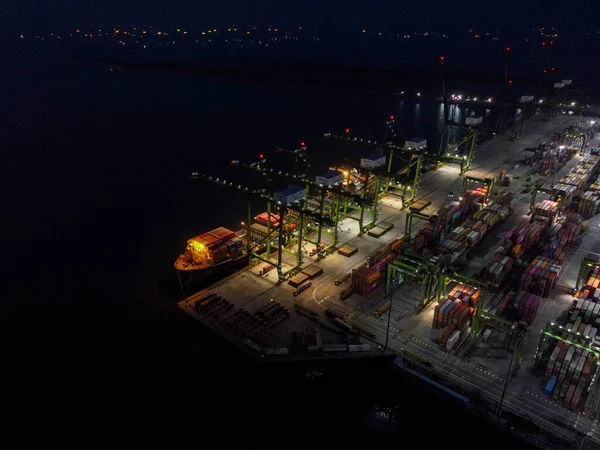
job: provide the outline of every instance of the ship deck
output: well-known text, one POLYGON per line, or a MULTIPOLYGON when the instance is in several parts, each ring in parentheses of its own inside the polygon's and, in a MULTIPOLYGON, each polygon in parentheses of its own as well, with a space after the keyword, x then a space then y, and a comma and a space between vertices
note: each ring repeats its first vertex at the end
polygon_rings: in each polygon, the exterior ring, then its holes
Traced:
MULTIPOLYGON (((345 301, 339 299, 339 292, 350 284, 349 278, 339 286, 333 285, 336 279, 365 262, 366 258, 394 239, 404 235, 406 214, 396 198, 388 197, 381 200, 378 221, 392 223, 395 227, 379 238, 358 234, 358 223, 350 218, 340 224, 339 245, 348 243, 359 248, 351 258, 334 253, 320 260, 305 256, 304 267, 314 263, 323 268, 323 275, 313 280, 311 287, 294 298, 292 286, 278 282, 276 272, 259 276, 263 263, 237 273, 181 301, 179 305, 183 310, 234 343, 264 359, 332 357, 381 354, 386 345, 386 332, 389 324, 387 351, 394 353, 409 350, 430 363, 430 367, 450 385, 456 386, 493 404, 500 402, 511 354, 501 349, 500 336, 493 335, 487 344, 478 344, 468 358, 448 352, 432 341, 433 304, 417 314, 418 285, 409 281, 405 283, 389 298, 384 299, 382 293, 369 301, 355 294, 345 301), (272 349, 267 355, 249 347, 234 336, 225 332, 221 324, 239 308, 252 313, 273 301, 288 309, 290 315, 275 326, 266 346, 272 349), (355 326, 375 335, 374 339, 363 335, 360 342, 371 344, 371 350, 352 354, 345 352, 306 353, 294 352, 293 332, 308 334, 319 328, 324 343, 333 346, 342 342, 342 337, 324 316, 325 309, 334 310, 355 326), (208 293, 216 293, 232 303, 235 307, 217 319, 206 318, 196 313, 194 302, 208 293), (294 311, 294 302, 318 312, 321 318, 319 325, 294 311), (373 314, 385 301, 392 308, 377 319, 373 314)), ((556 319, 573 302, 569 291, 574 287, 580 262, 590 251, 595 251, 600 243, 600 219, 594 219, 590 224, 578 249, 570 251, 565 260, 560 281, 551 298, 543 301, 524 348, 523 361, 514 378, 510 380, 503 403, 505 409, 534 422, 539 428, 571 441, 586 432, 591 440, 600 438, 596 430, 597 420, 570 411, 544 397, 540 379, 533 375, 531 369, 541 330, 545 324, 556 319)), ((463 272, 466 276, 478 273, 489 260, 502 236, 519 221, 527 217, 531 193, 524 190, 529 167, 522 165, 523 150, 551 138, 553 132, 581 119, 560 116, 548 122, 532 120, 525 122, 522 138, 516 143, 499 136, 478 146, 473 168, 467 175, 480 178, 497 177, 502 169, 515 176, 509 188, 501 188, 515 194, 515 213, 496 229, 486 235, 473 252, 463 272)), ((462 184, 458 165, 447 165, 423 175, 417 199, 424 198, 432 202, 422 213, 431 214, 448 201, 448 192, 460 193, 462 184)), ((414 218, 413 233, 421 226, 422 221, 414 218)), ((576 156, 568 163, 573 167, 580 158, 576 156)), ((590 145, 598 144, 596 139, 590 145)))

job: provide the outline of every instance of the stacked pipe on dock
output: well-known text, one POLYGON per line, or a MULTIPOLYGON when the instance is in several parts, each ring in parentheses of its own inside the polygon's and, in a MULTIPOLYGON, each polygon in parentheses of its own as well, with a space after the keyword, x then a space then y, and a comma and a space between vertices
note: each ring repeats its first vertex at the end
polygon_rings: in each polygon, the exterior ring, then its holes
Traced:
POLYGON ((496 254, 483 270, 482 279, 490 285, 496 288, 499 288, 513 269, 514 262, 514 258, 499 254, 496 254))
POLYGON ((553 348, 548 361, 545 372, 547 379, 544 390, 546 395, 556 401, 562 402, 564 406, 575 411, 582 405, 586 403, 581 401, 586 393, 591 380, 591 376, 596 359, 595 355, 591 352, 562 341, 558 341, 553 348))
POLYGON ((547 228, 547 223, 535 221, 537 222, 522 221, 516 225, 513 229, 508 232, 502 245, 499 250, 502 254, 516 258, 520 258, 528 250, 541 240, 544 233, 547 228))
POLYGON ((525 291, 518 292, 513 292, 511 291, 502 298, 496 307, 496 314, 499 316, 508 315, 509 319, 512 316, 524 321, 529 325, 533 323, 537 314, 538 309, 542 301, 542 297, 525 291))
POLYGON ((519 281, 519 289, 525 291, 547 297, 549 296, 559 277, 563 267, 555 260, 537 256, 534 261, 527 266, 519 281))
POLYGON ((557 216, 558 212, 558 202, 550 200, 543 200, 535 205, 533 213, 533 220, 545 220, 551 222, 553 222, 557 216))
POLYGON ((370 265, 361 267, 352 271, 352 283, 351 285, 352 291, 368 299, 373 298, 379 291, 385 276, 387 264, 396 258, 396 253, 384 249, 368 260, 370 265))

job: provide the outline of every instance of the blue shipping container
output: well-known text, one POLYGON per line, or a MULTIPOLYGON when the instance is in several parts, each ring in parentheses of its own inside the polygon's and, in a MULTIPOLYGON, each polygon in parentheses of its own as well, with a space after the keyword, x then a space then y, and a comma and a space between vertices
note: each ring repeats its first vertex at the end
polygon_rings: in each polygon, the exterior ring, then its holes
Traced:
POLYGON ((547 396, 551 396, 553 391, 555 388, 557 382, 557 378, 554 374, 553 376, 551 376, 546 385, 545 389, 545 393, 547 396))

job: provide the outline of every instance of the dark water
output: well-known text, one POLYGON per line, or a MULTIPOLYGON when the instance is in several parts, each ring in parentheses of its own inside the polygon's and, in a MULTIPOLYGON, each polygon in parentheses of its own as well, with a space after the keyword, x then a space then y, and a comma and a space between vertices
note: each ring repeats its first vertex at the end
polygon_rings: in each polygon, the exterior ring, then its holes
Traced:
MULTIPOLYGON (((326 371, 318 381, 308 380, 298 365, 263 368, 234 351, 178 311, 174 305, 177 295, 172 263, 188 237, 220 225, 234 227, 245 215, 244 198, 216 187, 187 181, 188 173, 195 170, 231 176, 227 162, 234 158, 251 160, 259 153, 273 154, 276 145, 292 147, 303 139, 321 149, 320 134, 348 127, 367 134, 391 113, 399 117, 407 135, 434 136, 440 125, 440 105, 423 103, 419 107, 392 97, 229 82, 151 71, 123 71, 114 75, 101 66, 79 64, 21 49, 9 54, 9 69, 2 72, 0 205, 3 283, 2 324, 3 359, 8 363, 2 388, 11 416, 6 435, 24 446, 44 447, 56 442, 86 446, 81 442, 199 444, 212 439, 233 443, 286 445, 287 440, 318 443, 318 436, 348 444, 370 439, 392 439, 395 446, 415 442, 442 446, 454 432, 453 422, 468 431, 459 439, 465 448, 481 448, 482 439, 493 449, 515 444, 454 407, 390 374, 387 361, 317 364, 326 371), (393 414, 382 419, 380 407, 389 408, 393 414)), ((257 184, 261 179, 247 177, 243 180, 257 184)))

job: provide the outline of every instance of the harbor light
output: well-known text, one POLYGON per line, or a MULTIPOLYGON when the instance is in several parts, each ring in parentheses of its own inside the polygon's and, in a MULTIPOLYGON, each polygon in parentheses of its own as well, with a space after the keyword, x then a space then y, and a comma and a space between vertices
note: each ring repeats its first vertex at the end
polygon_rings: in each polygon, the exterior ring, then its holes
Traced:
POLYGON ((576 104, 576 102, 572 102, 571 105, 571 106, 575 106, 576 104))
POLYGON ((590 125, 594 126, 593 125, 597 122, 594 120, 593 120, 591 122, 590 120, 590 125))
POLYGON ((488 98, 488 103, 491 103, 493 99, 492 98, 488 98))
POLYGON ((417 96, 420 97, 421 95, 421 93, 419 92, 417 92, 417 96))

